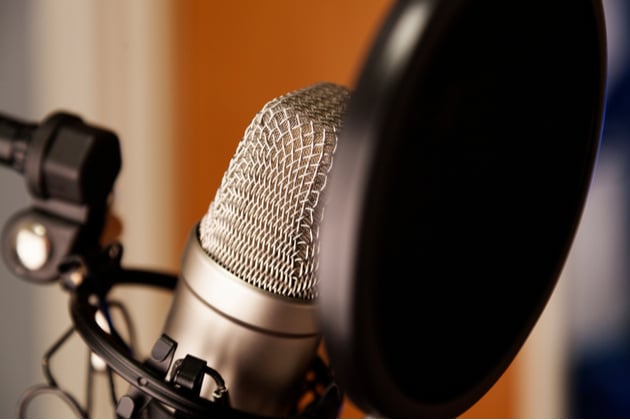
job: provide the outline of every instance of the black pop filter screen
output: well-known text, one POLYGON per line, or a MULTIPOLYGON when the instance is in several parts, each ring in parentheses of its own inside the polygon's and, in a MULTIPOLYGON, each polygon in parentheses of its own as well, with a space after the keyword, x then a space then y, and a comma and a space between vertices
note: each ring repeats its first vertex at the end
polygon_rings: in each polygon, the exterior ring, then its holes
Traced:
POLYGON ((605 77, 605 50, 600 6, 588 1, 521 2, 491 1, 456 1, 452 2, 407 2, 395 9, 366 64, 348 112, 347 122, 339 142, 322 236, 321 307, 325 336, 339 380, 359 406, 373 414, 391 417, 451 417, 459 415, 484 394, 509 365, 538 318, 552 292, 570 248, 588 190, 600 139, 605 77), (425 7, 425 24, 407 59, 386 81, 380 69, 395 67, 393 63, 383 64, 386 40, 413 7, 425 7))

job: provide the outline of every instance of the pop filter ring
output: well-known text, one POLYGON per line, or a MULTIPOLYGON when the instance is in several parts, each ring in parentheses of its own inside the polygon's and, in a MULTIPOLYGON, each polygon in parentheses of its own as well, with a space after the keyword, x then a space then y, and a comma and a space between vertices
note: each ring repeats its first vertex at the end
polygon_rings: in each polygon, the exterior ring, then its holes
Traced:
POLYGON ((600 0, 552 2, 544 7, 504 2, 405 0, 397 2, 377 36, 360 74, 344 120, 327 191, 326 215, 321 230, 319 314, 330 360, 339 382, 359 409, 376 417, 457 417, 482 397, 507 369, 535 324, 553 290, 578 225, 599 147, 606 98, 606 47, 603 8, 600 0))

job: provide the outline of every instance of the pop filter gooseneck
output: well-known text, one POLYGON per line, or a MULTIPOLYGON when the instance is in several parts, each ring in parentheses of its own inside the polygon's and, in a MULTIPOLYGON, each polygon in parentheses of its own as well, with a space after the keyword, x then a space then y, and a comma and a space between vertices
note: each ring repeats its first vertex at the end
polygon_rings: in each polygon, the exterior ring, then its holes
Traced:
POLYGON ((456 417, 486 393, 511 362, 535 324, 553 290, 577 228, 597 156, 604 112, 606 75, 606 38, 601 1, 570 0, 541 3, 455 0, 443 1, 404 0, 396 3, 376 39, 360 75, 348 109, 333 165, 321 237, 320 286, 320 316, 327 348, 338 382, 361 409, 372 415, 390 417, 456 417))

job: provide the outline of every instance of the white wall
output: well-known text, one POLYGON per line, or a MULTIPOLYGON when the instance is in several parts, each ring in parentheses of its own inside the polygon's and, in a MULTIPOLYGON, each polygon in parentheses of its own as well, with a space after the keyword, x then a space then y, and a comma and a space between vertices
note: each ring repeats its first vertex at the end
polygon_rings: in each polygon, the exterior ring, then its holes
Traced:
MULTIPOLYGON (((3 263, 0 263, 0 308, 2 312, 0 319, 0 331, 4 345, 0 359, 0 374, 2 378, 2 391, 0 395, 0 417, 9 418, 17 416, 16 404, 22 392, 40 378, 39 360, 41 356, 35 347, 32 326, 36 318, 34 302, 35 291, 33 286, 12 275, 3 263)), ((0 2, 0 113, 15 116, 30 117, 31 92, 30 77, 29 31, 25 30, 30 12, 30 1, 10 0, 0 2)), ((11 169, 0 167, 0 220, 2 224, 16 212, 28 206, 29 198, 23 178, 11 169)))
MULTIPOLYGON (((179 257, 171 252, 173 179, 171 170, 170 151, 175 145, 169 122, 171 102, 169 1, 163 0, 138 0, 133 2, 120 0, 45 0, 15 1, 0 2, 2 37, 0 50, 18 57, 16 63, 2 63, 0 105, 20 116, 39 121, 52 111, 64 110, 78 114, 88 122, 104 126, 117 132, 121 140, 123 167, 115 187, 114 212, 122 222, 123 230, 120 238, 125 250, 123 262, 126 266, 175 272, 179 257), (5 31, 12 35, 13 45, 6 45, 5 31), (4 95, 11 88, 11 96, 4 95)), ((56 286, 39 286, 23 283, 18 287, 33 289, 21 292, 22 304, 12 310, 12 319, 19 319, 19 329, 26 332, 28 338, 22 348, 7 348, 14 368, 9 374, 14 377, 16 369, 37 370, 36 382, 44 381, 39 366, 41 354, 70 325, 67 295, 56 286)), ((124 289, 115 294, 131 304, 142 348, 148 351, 161 327, 162 315, 170 301, 170 295, 124 289)), ((61 383, 83 399, 87 347, 77 337, 60 354, 53 367, 61 383)), ((74 416, 57 403, 44 398, 34 406, 28 415, 52 418, 74 416)), ((97 404, 95 417, 113 417, 106 393, 102 393, 105 401, 97 404)), ((16 413, 3 398, 14 398, 17 391, 8 393, 3 390, 2 413, 6 417, 14 417, 16 413)), ((2 174, 1 189, 11 189, 24 200, 28 199, 16 184, 5 186, 11 176, 2 174)), ((4 333, 8 327, 6 318, 2 323, 4 333)), ((32 372, 25 379, 33 380, 32 372)), ((3 371, 9 363, 2 363, 3 371)))

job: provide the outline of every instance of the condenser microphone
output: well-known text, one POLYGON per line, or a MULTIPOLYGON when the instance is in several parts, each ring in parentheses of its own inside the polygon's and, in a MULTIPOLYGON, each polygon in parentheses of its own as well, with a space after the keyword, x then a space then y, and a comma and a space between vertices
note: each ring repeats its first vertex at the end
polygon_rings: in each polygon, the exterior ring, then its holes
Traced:
MULTIPOLYGON (((191 355, 204 361, 220 374, 228 390, 231 407, 244 412, 262 416, 284 417, 292 414, 300 395, 301 385, 310 364, 316 356, 320 335, 315 305, 318 296, 317 281, 320 224, 323 216, 323 197, 349 92, 345 87, 329 83, 319 83, 276 98, 267 103, 248 126, 206 214, 193 228, 183 254, 179 279, 163 332, 177 343, 175 361, 191 355)), ((211 400, 216 386, 209 381, 201 389, 201 395, 211 400)))

